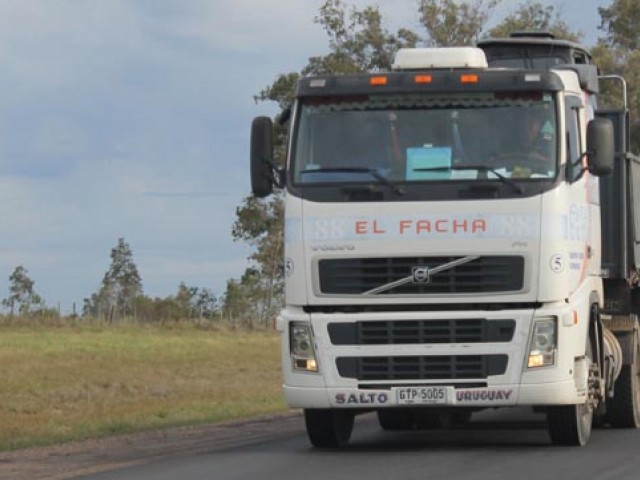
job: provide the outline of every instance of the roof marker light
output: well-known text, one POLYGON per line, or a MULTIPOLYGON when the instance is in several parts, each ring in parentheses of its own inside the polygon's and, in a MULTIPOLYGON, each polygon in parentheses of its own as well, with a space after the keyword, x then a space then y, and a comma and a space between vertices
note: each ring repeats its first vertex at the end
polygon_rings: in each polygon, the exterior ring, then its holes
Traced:
POLYGON ((432 83, 432 75, 423 74, 421 75, 416 75, 415 78, 415 83, 420 84, 428 84, 432 83))
POLYGON ((464 74, 460 76, 460 82, 464 84, 478 83, 479 79, 479 76, 475 74, 464 74))
POLYGON ((374 76, 370 78, 370 85, 374 86, 387 85, 389 79, 385 76, 374 76))

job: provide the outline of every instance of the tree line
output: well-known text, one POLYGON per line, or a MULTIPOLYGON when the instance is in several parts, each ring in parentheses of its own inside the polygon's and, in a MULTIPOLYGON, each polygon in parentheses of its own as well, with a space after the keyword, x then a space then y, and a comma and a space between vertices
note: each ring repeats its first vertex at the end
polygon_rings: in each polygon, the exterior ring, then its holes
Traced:
MULTIPOLYGON (((182 281, 178 286, 176 293, 163 298, 144 295, 142 279, 134 260, 131 247, 123 238, 119 238, 116 245, 110 252, 111 262, 103 277, 99 289, 84 300, 80 311, 76 312, 75 305, 72 313, 68 317, 96 320, 109 323, 119 323, 125 321, 148 323, 160 323, 170 321, 198 320, 237 327, 254 327, 268 326, 256 316, 247 315, 246 307, 239 308, 237 302, 245 302, 249 300, 234 296, 233 282, 230 282, 232 293, 219 298, 208 288, 188 286, 182 281)), ((18 317, 25 319, 49 319, 62 317, 59 308, 48 307, 42 296, 35 291, 35 281, 30 278, 27 269, 22 265, 18 265, 9 277, 9 291, 7 297, 2 300, 2 305, 8 312, 9 318, 18 317)))

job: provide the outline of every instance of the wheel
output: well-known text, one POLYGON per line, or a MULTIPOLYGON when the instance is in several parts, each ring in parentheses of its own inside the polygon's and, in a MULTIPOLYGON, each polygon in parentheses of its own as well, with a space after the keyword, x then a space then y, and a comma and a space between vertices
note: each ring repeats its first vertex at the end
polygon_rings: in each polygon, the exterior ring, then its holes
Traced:
POLYGON ((309 440, 314 447, 321 448, 334 448, 346 446, 350 439, 354 423, 354 414, 348 411, 331 409, 305 409, 304 412, 306 429, 309 440))
POLYGON ((401 409, 403 408, 394 409, 396 408, 388 408, 386 409, 381 409, 377 411, 378 422, 383 430, 389 431, 410 430, 414 428, 414 419, 412 410, 407 408, 401 409))
MULTIPOLYGON (((577 446, 583 446, 587 444, 591 435, 594 412, 591 400, 588 395, 584 404, 571 405, 549 406, 547 409, 548 430, 552 443, 556 445, 577 446)), ((591 377, 593 371, 592 352, 590 343, 588 340, 585 355, 589 362, 588 375, 591 377)))
POLYGON ((614 385, 614 397, 607 400, 607 418, 612 427, 623 428, 636 428, 640 427, 640 353, 639 355, 640 342, 638 341, 637 332, 634 333, 624 340, 621 337, 621 343, 629 342, 622 347, 629 352, 631 357, 631 365, 624 365, 614 385))
POLYGON ((588 443, 591 433, 593 417, 593 410, 591 406, 586 404, 554 406, 548 407, 547 413, 548 427, 549 433, 553 444, 557 445, 578 446, 583 446, 588 443))

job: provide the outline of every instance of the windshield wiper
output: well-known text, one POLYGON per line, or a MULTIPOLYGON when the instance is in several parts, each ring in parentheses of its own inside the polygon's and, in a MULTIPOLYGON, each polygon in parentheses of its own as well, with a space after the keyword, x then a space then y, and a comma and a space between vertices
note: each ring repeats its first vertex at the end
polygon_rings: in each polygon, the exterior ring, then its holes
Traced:
POLYGON ((370 175, 381 183, 387 186, 395 193, 400 196, 405 194, 404 190, 395 183, 390 180, 375 169, 363 167, 335 167, 331 168, 308 169, 300 171, 299 174, 322 173, 362 173, 370 175))
POLYGON ((479 172, 489 172, 496 176, 501 182, 511 187, 516 193, 521 194, 523 193, 522 188, 514 182, 500 173, 492 167, 484 165, 454 165, 450 166, 446 166, 414 169, 414 171, 423 171, 421 172, 429 171, 436 172, 441 171, 464 170, 475 170, 479 172))

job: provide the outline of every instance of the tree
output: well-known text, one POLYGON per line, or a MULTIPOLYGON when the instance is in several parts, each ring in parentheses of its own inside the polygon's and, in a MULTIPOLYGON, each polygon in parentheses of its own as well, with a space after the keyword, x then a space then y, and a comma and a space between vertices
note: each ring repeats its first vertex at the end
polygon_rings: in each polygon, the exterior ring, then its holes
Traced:
POLYGON ((640 3, 636 0, 614 0, 612 4, 608 7, 599 7, 598 10, 601 17, 601 22, 600 29, 606 32, 609 36, 601 41, 611 46, 619 47, 628 51, 636 50, 640 49, 640 3))
POLYGON ((315 18, 315 22, 323 27, 329 38, 329 45, 330 51, 327 55, 310 58, 308 64, 301 72, 306 75, 319 75, 329 73, 353 73, 389 69, 392 63, 394 54, 399 48, 416 46, 421 39, 416 33, 408 29, 400 29, 395 33, 391 33, 383 27, 383 19, 378 7, 366 7, 361 10, 352 7, 348 12, 345 2, 341 0, 326 0, 319 11, 319 15, 315 18))
MULTIPOLYGON (((607 35, 600 38, 597 45, 592 51, 596 63, 603 74, 614 74, 623 76, 627 80, 628 94, 628 106, 630 113, 630 138, 632 151, 638 152, 640 147, 640 4, 635 0, 614 0, 608 8, 599 8, 601 19, 600 29, 607 35)), ((612 82, 605 82, 599 104, 620 108, 622 96, 619 87, 612 82)))
POLYGON ((197 292, 193 300, 193 304, 200 318, 205 318, 212 320, 214 316, 218 311, 218 299, 211 289, 201 288, 197 292))
POLYGON ((427 33, 426 43, 431 46, 471 46, 477 40, 492 12, 501 0, 475 0, 467 2, 461 2, 453 0, 419 0, 419 6, 420 20, 427 33))
POLYGON ((193 299, 197 293, 197 287, 187 287, 185 283, 181 282, 178 287, 178 291, 175 297, 175 303, 177 307, 178 311, 178 318, 180 319, 193 318, 193 304, 192 306, 193 299))
POLYGON ((116 245, 111 251, 111 264, 103 278, 101 287, 98 293, 84 300, 83 314, 90 314, 96 316, 107 316, 111 321, 116 313, 123 317, 134 314, 135 299, 142 294, 142 281, 133 259, 133 253, 128 243, 121 236, 116 245))
POLYGON ((267 324, 281 306, 284 292, 282 259, 284 254, 283 225, 284 206, 281 194, 277 194, 268 199, 258 199, 254 197, 248 197, 243 206, 238 208, 236 212, 237 218, 232 229, 233 240, 245 241, 256 249, 249 257, 250 265, 239 284, 231 284, 235 289, 245 290, 242 296, 247 300, 251 298, 257 312, 257 316, 263 324, 267 324))
POLYGON ((175 295, 170 295, 164 298, 152 298, 142 295, 138 295, 135 299, 135 312, 137 321, 148 322, 180 321, 206 318, 212 320, 218 312, 218 306, 216 297, 211 290, 206 288, 192 287, 187 286, 184 282, 181 282, 175 295))
POLYGON ((175 302, 179 313, 177 319, 198 318, 207 318, 211 319, 217 310, 217 301, 216 297, 210 289, 195 287, 189 287, 182 281, 178 287, 178 291, 175 297, 175 302))
MULTIPOLYGON (((263 279, 259 271, 255 269, 248 268, 244 273, 239 281, 233 279, 228 281, 222 307, 222 314, 228 323, 235 327, 247 327, 252 328, 260 326, 269 326, 268 322, 273 318, 273 315, 267 316, 264 307, 263 279)), ((272 314, 276 312, 269 312, 272 314)))
POLYGON ((19 315, 29 315, 33 306, 38 306, 42 307, 43 302, 41 298, 34 290, 34 281, 29 277, 26 269, 21 265, 14 269, 13 273, 9 277, 9 293, 8 297, 2 300, 3 307, 9 308, 12 316, 17 306, 19 315))
POLYGON ((90 297, 83 299, 82 316, 86 317, 91 316, 97 317, 101 315, 100 308, 100 299, 98 293, 93 292, 90 297))
POLYGON ((501 23, 489 31, 491 37, 507 37, 510 33, 520 31, 547 31, 553 34, 558 38, 574 41, 579 41, 582 36, 582 32, 574 32, 560 17, 559 13, 555 11, 554 7, 550 5, 546 6, 537 1, 528 0, 505 18, 501 23))

